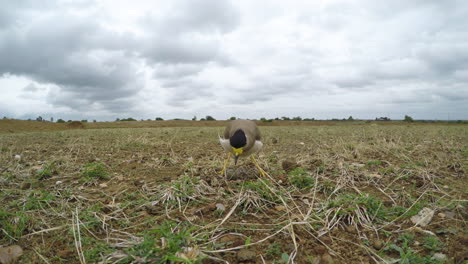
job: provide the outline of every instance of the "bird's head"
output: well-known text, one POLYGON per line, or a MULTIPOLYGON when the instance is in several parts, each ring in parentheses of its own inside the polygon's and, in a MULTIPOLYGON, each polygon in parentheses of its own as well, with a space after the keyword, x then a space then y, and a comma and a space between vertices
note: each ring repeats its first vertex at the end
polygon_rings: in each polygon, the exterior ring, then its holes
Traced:
POLYGON ((244 150, 243 148, 247 145, 247 139, 245 134, 243 130, 242 129, 238 129, 230 138, 229 140, 235 157, 235 164, 237 164, 237 161, 240 155, 242 155, 244 150))

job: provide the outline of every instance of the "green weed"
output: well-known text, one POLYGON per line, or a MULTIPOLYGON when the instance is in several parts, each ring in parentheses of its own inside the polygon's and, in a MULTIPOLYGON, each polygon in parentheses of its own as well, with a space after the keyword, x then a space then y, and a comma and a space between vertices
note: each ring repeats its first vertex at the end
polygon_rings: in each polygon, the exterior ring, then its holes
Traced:
POLYGON ((281 245, 275 242, 269 245, 266 251, 266 256, 271 259, 278 257, 281 255, 282 249, 281 245))
POLYGON ((288 175, 290 183, 300 189, 309 189, 313 187, 314 185, 314 179, 302 168, 295 168, 295 169, 289 172, 288 175))
POLYGON ((283 194, 278 190, 278 192, 274 193, 269 189, 273 189, 273 184, 268 180, 260 180, 260 179, 256 181, 248 181, 243 183, 244 189, 252 191, 257 194, 260 198, 273 203, 278 203, 282 200, 278 197, 283 194))
POLYGON ((94 179, 109 179, 110 176, 107 170, 104 165, 104 164, 97 162, 93 162, 95 163, 89 163, 85 165, 82 169, 81 174, 81 178, 87 181, 94 179))
POLYGON ((166 221, 160 225, 157 229, 148 232, 144 234, 144 241, 141 243, 127 250, 127 252, 131 257, 126 261, 136 260, 142 258, 151 263, 167 263, 175 261, 186 263, 196 263, 200 260, 200 256, 195 256, 195 259, 191 260, 181 258, 177 256, 177 253, 182 251, 182 249, 193 245, 197 240, 191 233, 195 228, 189 228, 187 224, 174 224, 176 223, 166 221))
POLYGON ((395 244, 391 244, 384 248, 384 251, 391 252, 397 252, 399 255, 398 263, 405 264, 418 264, 422 263, 431 264, 441 264, 442 262, 431 258, 431 256, 421 256, 409 246, 414 242, 414 235, 407 233, 403 233, 397 240, 395 244))
POLYGON ((379 166, 383 163, 381 161, 377 160, 373 160, 369 161, 365 164, 368 166, 379 166))
POLYGON ((3 230, 0 230, 0 241, 5 240, 9 243, 13 242, 21 237, 25 232, 28 226, 29 218, 24 212, 20 211, 13 213, 8 212, 0 209, 0 228, 3 230))
POLYGON ((97 263, 101 260, 103 260, 105 256, 111 253, 111 252, 115 250, 109 245, 101 241, 94 238, 95 237, 84 236, 82 239, 83 253, 86 260, 91 263, 97 263))
POLYGON ((37 191, 33 191, 27 198, 23 205, 23 210, 35 210, 42 209, 46 206, 49 206, 49 201, 55 200, 55 196, 46 191, 40 190, 37 191))
POLYGON ((443 245, 437 237, 433 236, 426 236, 423 241, 422 244, 422 246, 428 249, 433 253, 440 250, 441 246, 443 245))
POLYGON ((58 174, 56 167, 56 163, 55 162, 51 162, 46 164, 41 168, 41 169, 36 172, 36 175, 40 181, 41 180, 47 179, 51 177, 55 174, 58 174))

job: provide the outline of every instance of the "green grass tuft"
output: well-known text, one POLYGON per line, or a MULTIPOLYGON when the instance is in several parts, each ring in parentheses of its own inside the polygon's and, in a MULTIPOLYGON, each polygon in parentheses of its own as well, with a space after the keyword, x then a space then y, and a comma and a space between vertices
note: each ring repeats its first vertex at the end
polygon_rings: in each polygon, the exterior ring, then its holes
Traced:
POLYGON ((104 165, 104 164, 96 162, 94 163, 89 163, 85 165, 82 169, 81 173, 81 177, 86 180, 99 179, 108 179, 111 177, 110 176, 104 165))
POLYGON ((288 176, 290 183, 300 189, 309 189, 313 187, 314 185, 314 179, 302 168, 296 168, 290 172, 289 171, 288 176))

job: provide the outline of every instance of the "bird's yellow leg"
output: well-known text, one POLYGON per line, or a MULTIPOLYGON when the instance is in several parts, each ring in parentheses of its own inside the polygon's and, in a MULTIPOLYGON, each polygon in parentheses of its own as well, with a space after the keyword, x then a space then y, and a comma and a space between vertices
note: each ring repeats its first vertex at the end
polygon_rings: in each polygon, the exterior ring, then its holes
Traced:
POLYGON ((249 156, 251 157, 252 161, 256 166, 261 176, 265 177, 266 175, 267 177, 267 174, 261 167, 256 159, 255 159, 254 155, 249 156))
POLYGON ((231 156, 231 154, 229 153, 227 153, 227 158, 225 159, 223 168, 221 172, 221 175, 224 175, 227 169, 227 167, 229 163, 231 156))

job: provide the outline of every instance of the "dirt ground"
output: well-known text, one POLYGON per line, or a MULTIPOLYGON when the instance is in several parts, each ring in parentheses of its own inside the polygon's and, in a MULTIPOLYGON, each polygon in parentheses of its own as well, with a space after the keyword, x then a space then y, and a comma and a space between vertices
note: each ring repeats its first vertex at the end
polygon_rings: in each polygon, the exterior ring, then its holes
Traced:
POLYGON ((225 174, 220 174, 225 157, 217 138, 224 129, 220 126, 153 127, 107 128, 103 125, 90 123, 79 129, 59 127, 39 132, 37 127, 28 132, 27 126, 19 129, 13 124, 0 135, 0 247, 19 245, 24 251, 17 263, 318 263, 467 263, 468 255, 467 211, 468 125, 424 125, 400 124, 382 125, 364 123, 349 125, 300 125, 262 126, 264 149, 255 157, 268 175, 260 176, 251 159, 242 158, 236 167, 232 162, 225 174), (413 221, 424 208, 429 213, 427 226, 413 221))

